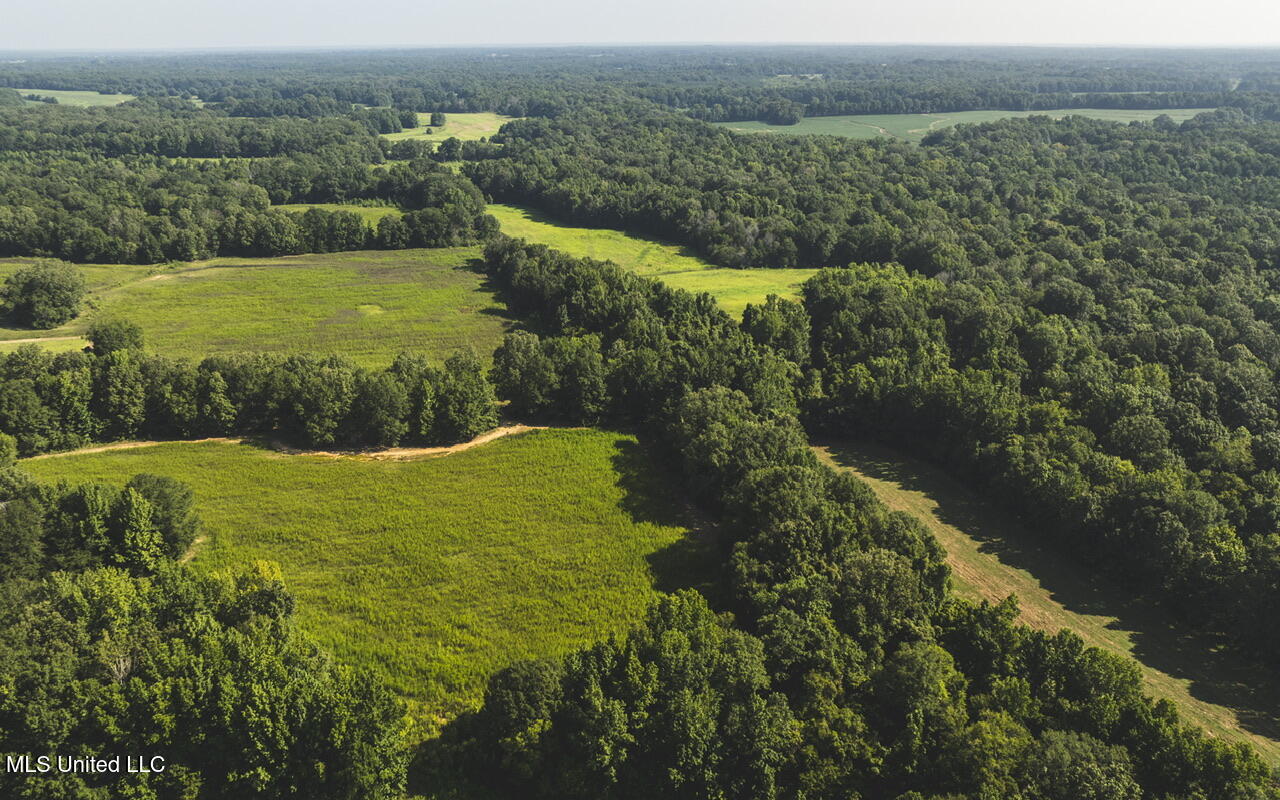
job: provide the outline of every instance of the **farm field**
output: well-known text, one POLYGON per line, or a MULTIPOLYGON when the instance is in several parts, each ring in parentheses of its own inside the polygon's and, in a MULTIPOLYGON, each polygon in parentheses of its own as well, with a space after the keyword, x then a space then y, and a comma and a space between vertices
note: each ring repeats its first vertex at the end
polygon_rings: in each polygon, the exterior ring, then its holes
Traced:
POLYGON ((1003 513, 935 467, 874 444, 841 442, 816 448, 820 457, 832 466, 850 471, 866 482, 891 510, 907 512, 922 521, 945 548, 957 591, 970 599, 997 602, 1012 594, 1018 598, 1023 623, 1051 633, 1066 627, 1081 636, 1087 644, 1135 658, 1150 694, 1174 702, 1190 722, 1197 723, 1216 736, 1252 744, 1272 765, 1280 762, 1280 698, 1270 674, 1238 660, 1206 637, 1188 633, 1157 607, 1132 601, 1125 593, 1039 542, 1015 519, 1003 513))
MULTIPOLYGON (((114 106, 135 99, 135 95, 125 94, 101 94, 95 91, 38 89, 19 88, 15 90, 24 95, 32 94, 55 97, 60 105, 65 105, 86 107, 103 106, 114 106)), ((31 104, 39 105, 41 101, 26 101, 31 104)))
MULTIPOLYGON (((168 356, 198 359, 210 354, 233 352, 280 352, 339 353, 364 366, 385 366, 401 350, 415 350, 440 360, 459 348, 473 347, 483 359, 489 356, 510 324, 498 303, 470 262, 481 255, 478 247, 390 251, 364 251, 269 258, 222 258, 174 267, 95 266, 84 268, 91 287, 90 308, 67 325, 46 331, 0 327, 0 341, 49 339, 49 345, 71 350, 67 337, 81 336, 98 316, 126 318, 142 326, 149 350, 168 356)), ((19 267, 21 260, 0 261, 0 278, 19 267)))
POLYGON ((348 204, 326 203, 317 203, 313 204, 283 204, 272 207, 276 209, 291 212, 304 212, 311 208, 317 208, 327 211, 346 211, 356 214, 370 226, 374 226, 384 217, 401 214, 400 209, 390 206, 367 206, 348 204))
POLYGON ((384 138, 393 141, 407 139, 412 139, 429 142, 438 142, 452 137, 464 141, 470 141, 489 137, 497 133, 501 126, 514 118, 488 112, 475 113, 446 113, 446 125, 434 127, 426 124, 431 114, 419 113, 419 127, 404 130, 398 133, 382 134, 384 138), (429 134, 425 132, 429 128, 433 131, 429 134))
POLYGON ((488 211, 499 220, 504 233, 555 248, 574 256, 608 260, 639 274, 659 279, 675 288, 711 293, 724 309, 735 316, 740 316, 748 303, 760 303, 770 294, 795 298, 801 283, 816 273, 815 269, 732 269, 715 267, 681 246, 652 240, 615 230, 577 227, 561 224, 538 212, 513 205, 491 204, 488 211))
POLYGON ((213 573, 264 559, 278 563, 296 603, 301 626, 342 661, 379 672, 425 719, 429 727, 478 704, 486 676, 515 660, 562 654, 620 631, 639 618, 655 591, 695 584, 708 549, 691 530, 675 489, 632 436, 596 429, 538 430, 502 438, 448 456, 399 461, 317 455, 289 455, 247 444, 224 441, 178 442, 31 459, 21 465, 41 480, 97 481, 121 484, 139 472, 173 476, 193 486, 204 529, 191 564, 213 573))
POLYGON ((1165 113, 1176 121, 1183 121, 1203 112, 1214 110, 1207 108, 1187 109, 1070 109, 1051 111, 970 111, 929 114, 851 115, 803 118, 797 125, 776 125, 755 121, 713 123, 719 126, 741 132, 761 132, 800 135, 833 135, 851 138, 869 138, 885 136, 918 143, 929 132, 959 124, 973 124, 1011 118, 1024 118, 1032 116, 1050 116, 1056 118, 1072 115, 1119 122, 1150 121, 1165 113))

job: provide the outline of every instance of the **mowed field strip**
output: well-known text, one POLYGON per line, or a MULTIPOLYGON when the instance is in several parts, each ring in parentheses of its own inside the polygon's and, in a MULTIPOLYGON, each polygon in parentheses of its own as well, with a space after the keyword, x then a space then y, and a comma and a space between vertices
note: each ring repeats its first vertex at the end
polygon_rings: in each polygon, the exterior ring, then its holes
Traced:
POLYGON ((1233 657, 1208 637, 1191 634, 1158 608, 1132 600, 1092 573, 1036 541, 1020 522, 996 509, 938 469, 877 444, 839 442, 814 448, 823 460, 864 480, 890 509, 907 513, 922 521, 945 548, 957 591, 967 598, 997 602, 1012 594, 1018 598, 1023 623, 1051 633, 1065 628, 1079 634, 1087 644, 1134 658, 1141 671, 1149 694, 1175 703, 1189 721, 1200 725, 1214 735, 1251 744, 1272 764, 1280 764, 1280 697, 1272 673, 1233 657))
POLYGON ((429 728, 478 704, 486 677, 516 660, 563 654, 623 630, 638 620, 656 591, 694 585, 709 571, 710 549, 685 512, 678 489, 632 436, 599 430, 553 429, 512 434, 441 458, 380 460, 286 453, 229 441, 173 442, 27 460, 21 466, 40 480, 122 484, 139 472, 172 476, 193 486, 204 539, 190 564, 197 569, 216 573, 262 560, 279 564, 305 630, 342 661, 380 673, 408 702, 429 728))
POLYGON ((1213 109, 1207 108, 1185 109, 1073 109, 1038 111, 970 111, 922 114, 851 115, 807 117, 795 125, 777 125, 756 121, 726 122, 713 124, 740 132, 788 134, 793 135, 834 135, 849 138, 869 138, 885 136, 918 143, 929 132, 961 124, 989 122, 1003 119, 1036 116, 1059 118, 1072 115, 1119 122, 1150 121, 1164 114, 1179 122, 1213 109))
MULTIPOLYGON (((416 351, 441 360, 455 350, 470 347, 487 359, 511 323, 473 264, 480 256, 480 247, 387 251, 365 251, 266 258, 222 258, 171 267, 83 266, 91 291, 88 309, 67 325, 47 331, 0 327, 0 350, 13 350, 20 340, 46 343, 50 349, 75 349, 86 344, 77 340, 98 317, 124 317, 143 327, 148 349, 162 355, 200 359, 207 355, 233 352, 338 353, 364 366, 386 366, 400 350, 416 351)), ((0 262, 0 278, 18 269, 26 261, 15 259, 0 262)))
POLYGON ((748 303, 762 303, 769 294, 797 298, 800 285, 818 270, 812 269, 740 269, 718 268, 701 259, 687 248, 610 229, 576 227, 559 223, 534 210, 512 205, 491 204, 488 212, 497 218, 505 234, 549 246, 574 256, 611 261, 638 274, 658 279, 674 288, 710 293, 726 311, 739 318, 748 303))

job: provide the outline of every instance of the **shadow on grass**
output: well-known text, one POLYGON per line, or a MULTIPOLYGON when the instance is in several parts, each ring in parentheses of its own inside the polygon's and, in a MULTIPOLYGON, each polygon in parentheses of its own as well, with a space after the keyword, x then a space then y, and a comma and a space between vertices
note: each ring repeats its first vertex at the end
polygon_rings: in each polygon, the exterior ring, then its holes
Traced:
POLYGON ((872 443, 823 442, 837 465, 930 497, 938 504, 934 514, 940 522, 958 529, 977 543, 980 553, 1030 573, 1066 612, 1111 617, 1107 629, 1127 634, 1133 645, 1131 655, 1144 664, 1174 678, 1189 681, 1189 693, 1196 699, 1232 709, 1245 730, 1268 739, 1280 740, 1280 687, 1275 686, 1275 673, 1227 648, 1221 636, 1189 630, 1155 602, 1134 597, 1113 584, 1118 579, 1105 577, 1095 568, 1081 563, 1080 552, 1064 553, 1061 546, 1034 535, 1028 523, 1005 513, 935 467, 872 443))
MULTIPOLYGON (((633 522, 684 528, 689 532, 681 539, 647 556, 655 589, 666 593, 689 587, 700 591, 714 608, 720 608, 723 555, 715 528, 688 502, 674 477, 676 470, 664 463, 653 448, 622 437, 615 440, 611 462, 624 495, 620 505, 633 522)), ((499 755, 479 752, 475 743, 478 715, 466 712, 444 726, 439 737, 429 739, 417 747, 410 766, 410 793, 435 800, 508 800, 493 788, 480 785, 494 771, 499 755)))
POLYGON ((703 256, 689 246, 663 238, 661 235, 647 232, 587 223, 580 221, 567 221, 553 216, 541 210, 528 205, 507 203, 505 204, 522 212, 533 222, 557 227, 570 227, 615 232, 643 240, 647 243, 677 248, 679 256, 702 260, 703 256))
POLYGON ((667 593, 691 587, 702 593, 714 608, 721 608, 722 592, 723 555, 717 529, 688 500, 674 478, 678 471, 673 466, 663 463, 652 447, 626 439, 619 439, 614 443, 615 453, 610 459, 624 493, 622 507, 634 522, 685 528, 689 532, 679 540, 646 556, 656 590, 667 593))

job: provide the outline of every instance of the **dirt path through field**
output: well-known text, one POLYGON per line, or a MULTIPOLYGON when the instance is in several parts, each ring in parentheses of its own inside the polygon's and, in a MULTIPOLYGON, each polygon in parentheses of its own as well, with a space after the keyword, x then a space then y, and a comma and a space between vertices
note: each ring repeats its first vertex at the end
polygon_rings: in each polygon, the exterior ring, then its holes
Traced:
MULTIPOLYGON (((300 449, 273 442, 270 449, 291 455, 304 455, 365 460, 407 460, 419 458, 444 456, 470 449, 504 437, 536 430, 545 430, 549 426, 534 426, 515 424, 496 428, 467 441, 448 446, 430 447, 400 447, 366 451, 325 451, 300 449)), ((191 443, 218 442, 237 444, 250 441, 243 438, 212 437, 196 440, 146 441, 126 441, 88 447, 75 450, 37 455, 25 460, 35 460, 149 447, 171 443, 175 441, 191 443)))
POLYGON ((60 341, 80 340, 84 338, 80 336, 54 336, 50 337, 35 337, 0 340, 0 344, 8 345, 13 344, 28 344, 33 343, 37 344, 42 343, 60 341))
POLYGON ((1023 623, 1053 633, 1065 627, 1081 636, 1087 644, 1133 657, 1140 667, 1148 693, 1174 701, 1187 718, 1217 736, 1250 743, 1272 764, 1280 763, 1280 691, 1273 673, 1227 652, 1214 637, 1188 632, 1160 608, 1118 592, 1099 576, 1035 541, 1022 522, 1002 513, 938 469, 880 446, 861 443, 824 443, 814 449, 825 462, 861 477, 890 509, 907 512, 922 521, 946 549, 958 593, 964 596, 997 602, 1012 594, 1018 598, 1023 623))

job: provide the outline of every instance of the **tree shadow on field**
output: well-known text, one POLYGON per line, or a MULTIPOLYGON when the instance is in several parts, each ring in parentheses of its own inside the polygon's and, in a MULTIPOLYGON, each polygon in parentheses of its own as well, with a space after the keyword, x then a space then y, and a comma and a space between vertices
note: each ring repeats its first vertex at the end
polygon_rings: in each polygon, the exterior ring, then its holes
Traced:
POLYGON ((614 444, 615 452, 610 461, 618 477, 618 485, 624 492, 621 506, 633 522, 684 528, 688 532, 678 540, 646 556, 656 590, 667 593, 691 587, 702 593, 713 607, 721 608, 723 597, 722 580, 724 553, 718 529, 689 501, 675 479, 677 471, 672 465, 664 463, 652 447, 620 437, 614 444))
MULTIPOLYGON (((1189 683, 1187 689, 1193 698, 1232 710, 1244 731, 1280 742, 1280 687, 1275 686, 1274 671, 1229 649, 1220 635, 1191 629, 1151 599, 1140 598, 1124 587, 1122 578, 1106 574, 1084 554, 1036 534, 1035 522, 1018 518, 933 466, 880 445, 861 442, 823 442, 835 465, 931 498, 937 507, 908 511, 924 517, 931 513, 938 521, 960 531, 977 544, 979 552, 1030 574, 1053 601, 1070 613, 1106 617, 1105 628, 1117 638, 1132 643, 1132 657, 1167 676, 1189 683)), ((985 594, 1000 594, 998 577, 988 586, 976 587, 985 594)), ((1224 723, 1229 724, 1229 714, 1221 713, 1224 723)))

